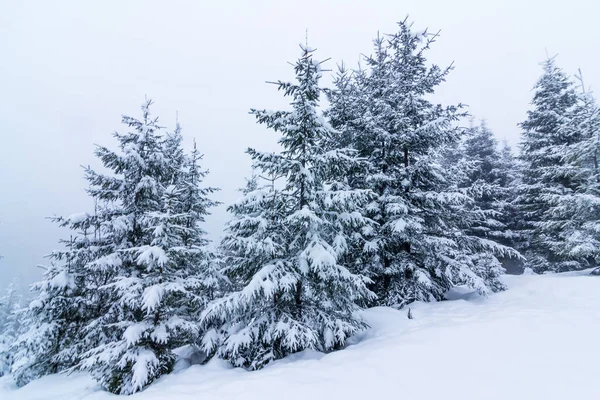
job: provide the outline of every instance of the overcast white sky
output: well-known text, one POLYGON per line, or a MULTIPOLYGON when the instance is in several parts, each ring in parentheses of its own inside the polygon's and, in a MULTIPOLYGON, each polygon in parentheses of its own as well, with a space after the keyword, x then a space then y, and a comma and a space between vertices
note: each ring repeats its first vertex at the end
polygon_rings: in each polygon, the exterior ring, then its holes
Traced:
MULTIPOLYGON (((68 234, 43 218, 54 214, 67 215, 90 209, 80 165, 97 164, 93 158, 94 143, 115 146, 110 133, 121 129, 120 114, 139 115, 139 106, 146 94, 155 100, 154 112, 161 117, 162 125, 172 126, 178 110, 187 146, 194 136, 205 155, 205 166, 212 171, 207 183, 223 188, 217 198, 227 204, 235 199, 251 164, 243 151, 249 146, 271 150, 277 137, 256 124, 248 113, 249 107, 274 108, 285 105, 275 88, 264 80, 289 79, 293 74, 286 62, 295 60, 308 28, 309 44, 318 49, 317 58, 332 58, 329 67, 342 60, 353 66, 361 53, 370 53, 371 41, 378 31, 393 32, 397 21, 409 14, 416 27, 443 31, 431 54, 432 60, 443 65, 455 61, 455 70, 437 94, 439 102, 464 102, 475 117, 484 118, 499 137, 518 143, 518 122, 524 119, 532 88, 541 71, 539 64, 548 54, 559 54, 558 62, 569 74, 582 67, 587 86, 600 87, 597 17, 600 9, 596 0, 483 0, 261 1, 4 1, 0 1, 0 234, 0 288, 16 275, 24 285, 41 276, 35 265, 44 262, 43 255, 57 247, 57 239, 68 234)), ((217 239, 227 216, 223 206, 209 219, 207 229, 217 239)))

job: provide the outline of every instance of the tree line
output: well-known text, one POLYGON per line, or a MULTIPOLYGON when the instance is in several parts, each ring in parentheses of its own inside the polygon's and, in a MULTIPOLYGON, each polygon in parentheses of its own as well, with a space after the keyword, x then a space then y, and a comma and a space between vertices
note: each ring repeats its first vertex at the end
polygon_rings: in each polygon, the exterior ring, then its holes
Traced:
POLYGON ((273 82, 291 106, 281 111, 250 110, 258 123, 278 133, 281 152, 247 149, 254 166, 238 201, 227 206, 231 216, 218 246, 210 246, 203 228, 204 218, 218 202, 213 197, 216 190, 202 184, 207 172, 201 166, 202 156, 195 143, 190 154, 183 150, 181 125, 166 131, 151 113, 151 100, 143 102, 141 118, 122 117, 125 133, 115 133, 116 150, 98 145, 95 154, 107 172, 86 168, 87 191, 95 206, 90 212, 52 219, 72 233, 51 255, 43 280, 31 286, 35 299, 22 309, 12 288, 0 303, 2 371, 11 373, 19 386, 46 374, 78 370, 89 372, 105 389, 118 394, 134 394, 174 368, 177 349, 188 344, 204 354, 205 362, 215 356, 252 371, 305 348, 328 352, 344 348, 348 338, 369 327, 356 311, 373 306, 404 307, 416 301, 442 301, 449 289, 463 284, 483 295, 506 289, 500 278, 508 265, 519 265, 539 273, 571 271, 595 267, 598 259, 600 175, 598 168, 600 112, 591 92, 586 91, 580 74, 573 78, 557 67, 554 58, 546 61, 525 121, 520 124, 522 135, 518 158, 506 144, 500 146, 486 122, 463 124, 469 114, 463 104, 441 105, 430 100, 453 68, 428 64, 426 54, 439 35, 414 31, 407 20, 398 23, 398 32, 376 37, 364 68, 348 69, 341 64, 330 89, 320 86, 324 64, 314 58, 315 50, 303 45, 294 66, 295 82, 273 82), (321 113, 320 102, 325 96, 329 106, 321 113))

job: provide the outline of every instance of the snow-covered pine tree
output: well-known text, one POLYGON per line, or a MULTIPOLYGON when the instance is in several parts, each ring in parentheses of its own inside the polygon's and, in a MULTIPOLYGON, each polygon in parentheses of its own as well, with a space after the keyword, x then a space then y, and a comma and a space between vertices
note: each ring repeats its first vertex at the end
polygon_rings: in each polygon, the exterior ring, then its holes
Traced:
MULTIPOLYGON (((426 32, 414 33, 406 20, 399 23, 399 31, 393 35, 379 36, 374 42, 374 54, 366 59, 368 68, 355 74, 354 84, 359 88, 351 93, 359 93, 347 120, 352 122, 353 147, 368 161, 368 173, 361 179, 356 179, 358 187, 372 189, 378 196, 365 210, 365 216, 376 221, 377 225, 357 259, 361 258, 376 281, 375 289, 383 305, 402 306, 415 300, 429 301, 443 299, 445 291, 457 284, 467 284, 483 293, 498 286, 497 276, 477 276, 478 271, 473 262, 473 255, 482 252, 492 257, 510 251, 490 240, 475 237, 462 232, 465 221, 472 221, 475 217, 466 205, 473 201, 466 191, 460 189, 458 179, 441 166, 443 150, 458 143, 462 133, 454 124, 462 115, 460 105, 445 107, 431 103, 427 98, 445 79, 451 68, 442 69, 435 65, 427 67, 425 53, 437 37, 426 32)), ((341 115, 342 101, 332 96, 333 100, 330 115, 341 115)), ((341 129, 348 126, 347 122, 338 122, 332 118, 332 122, 341 129)))
POLYGON ((576 210, 569 206, 565 206, 565 201, 585 187, 586 177, 581 176, 580 166, 565 161, 565 154, 568 148, 576 145, 584 139, 585 132, 580 129, 574 129, 578 100, 578 96, 572 81, 556 64, 553 58, 543 62, 544 73, 536 85, 531 109, 526 120, 520 124, 522 129, 521 158, 523 165, 522 183, 519 187, 518 202, 520 216, 523 223, 522 234, 529 239, 524 243, 522 252, 528 260, 527 265, 537 272, 577 270, 587 268, 595 264, 592 256, 584 251, 573 252, 568 250, 571 232, 568 226, 574 227, 576 210))
POLYGON ((514 243, 520 240, 517 232, 515 232, 516 220, 516 210, 513 204, 517 193, 516 189, 520 182, 520 178, 521 168, 516 158, 510 145, 504 140, 500 150, 500 155, 498 168, 498 182, 501 188, 505 188, 504 192, 503 203, 499 207, 501 222, 503 222, 506 228, 501 242, 514 248, 514 243))
POLYGON ((14 356, 12 371, 13 377, 18 385, 23 385, 42 376, 63 371, 75 366, 84 347, 84 342, 81 335, 81 328, 91 316, 92 309, 85 296, 89 287, 89 281, 95 278, 88 275, 85 270, 85 265, 93 256, 97 249, 91 244, 93 217, 86 213, 72 215, 66 218, 52 217, 52 221, 63 227, 69 227, 74 234, 68 239, 59 240, 64 249, 56 250, 49 254, 50 266, 45 268, 44 279, 31 285, 31 292, 36 296, 23 313, 23 329, 11 350, 14 356))
POLYGON ((177 120, 175 131, 167 134, 163 145, 166 159, 171 176, 166 179, 172 186, 173 193, 171 203, 174 207, 173 211, 180 215, 181 234, 179 239, 188 252, 180 262, 187 265, 187 269, 194 271, 193 278, 189 278, 189 283, 195 282, 197 299, 195 306, 196 311, 202 310, 207 303, 217 297, 227 285, 227 280, 219 271, 221 267, 220 262, 216 254, 208 248, 210 241, 206 238, 207 234, 203 227, 210 209, 220 204, 209 197, 219 189, 211 187, 204 187, 203 182, 209 171, 201 169, 201 163, 203 156, 200 152, 194 139, 192 151, 188 154, 183 153, 182 144, 181 126, 177 120))
MULTIPOLYGON (((221 357, 227 358, 235 351, 233 338, 226 344, 232 348, 222 348, 224 341, 244 323, 244 318, 249 318, 262 309, 255 311, 253 307, 262 307, 264 300, 259 297, 256 299, 257 305, 245 305, 248 316, 236 314, 242 313, 239 308, 233 308, 233 302, 238 302, 241 293, 234 297, 235 293, 243 292, 249 282, 260 283, 260 272, 269 280, 278 278, 277 273, 284 267, 275 261, 285 257, 285 243, 287 239, 284 223, 287 211, 290 207, 281 191, 275 188, 275 178, 260 177, 253 174, 247 181, 246 186, 240 190, 242 197, 227 208, 233 217, 228 221, 219 249, 223 265, 223 271, 231 280, 233 294, 227 294, 224 298, 229 298, 232 303, 230 312, 236 315, 227 316, 224 311, 218 315, 212 315, 215 305, 222 305, 223 298, 208 307, 203 317, 205 325, 210 328, 203 337, 202 348, 210 356, 216 353, 221 357), (270 267, 275 274, 272 278, 265 266, 270 267)), ((255 368, 262 366, 259 360, 263 357, 275 357, 267 342, 262 346, 258 343, 250 343, 243 349, 236 350, 241 356, 237 365, 245 365, 251 360, 256 364, 255 368)), ((273 293, 273 304, 277 299, 276 288, 274 284, 273 293)), ((250 287, 245 293, 252 297, 254 288, 250 287)), ((266 321, 256 320, 258 328, 263 323, 269 323, 268 318, 266 321)), ((263 363, 270 362, 268 358, 263 363)), ((268 292, 263 294, 268 297, 268 292)))
MULTIPOLYGON (((349 337, 365 327, 365 323, 354 315, 359 303, 373 295, 366 287, 366 279, 349 271, 342 263, 349 237, 358 234, 369 223, 356 211, 368 199, 369 191, 350 189, 344 179, 344 171, 355 162, 354 152, 346 149, 332 149, 329 142, 335 133, 319 114, 318 105, 320 94, 321 64, 313 59, 313 49, 302 46, 302 57, 295 63, 296 83, 277 82, 278 88, 291 98, 292 111, 270 111, 252 110, 258 121, 282 135, 279 142, 283 148, 282 153, 264 153, 249 149, 257 171, 270 179, 283 180, 279 189, 276 183, 265 188, 252 179, 244 192, 244 197, 230 208, 233 214, 222 246, 226 255, 227 269, 237 290, 211 304, 203 314, 203 323, 224 332, 224 340, 215 351, 234 365, 257 369, 274 360, 305 349, 329 351, 343 347, 349 337)), ((206 340, 208 350, 216 344, 215 340, 206 340)))
POLYGON ((333 138, 337 147, 344 148, 351 147, 354 141, 356 134, 356 129, 360 129, 360 112, 361 100, 363 99, 358 82, 364 71, 360 70, 356 71, 348 70, 343 63, 338 66, 338 70, 333 80, 334 90, 325 90, 330 106, 324 113, 332 127, 336 130, 333 138))
POLYGON ((9 373, 14 359, 12 349, 13 345, 19 334, 22 323, 21 301, 22 297, 19 292, 18 286, 15 279, 6 287, 6 293, 0 300, 0 377, 7 373, 9 373))
POLYGON ((598 166, 600 162, 600 108, 597 104, 592 92, 586 90, 580 73, 577 77, 581 82, 582 89, 569 124, 565 129, 574 130, 572 136, 581 140, 564 147, 564 153, 563 160, 576 177, 575 179, 580 185, 571 193, 555 197, 555 214, 564 216, 565 221, 561 231, 562 245, 556 248, 558 253, 564 257, 586 258, 588 266, 595 266, 600 260, 600 171, 598 166))
MULTIPOLYGON (((334 89, 325 91, 327 95, 330 105, 324 114, 328 121, 335 130, 330 144, 332 148, 351 148, 356 151, 356 148, 362 148, 356 142, 365 136, 359 133, 364 126, 364 117, 363 112, 369 99, 365 95, 366 70, 360 68, 356 70, 347 70, 342 62, 333 81, 334 89)), ((364 227, 361 235, 354 235, 347 240, 348 250, 344 257, 344 264, 348 266, 353 273, 360 274, 371 279, 376 278, 369 266, 368 260, 370 256, 369 248, 373 245, 368 240, 373 232, 375 222, 369 219, 369 224, 364 227)), ((367 180, 369 163, 367 158, 358 158, 346 172, 346 181, 351 188, 368 188, 367 180)), ((373 199, 376 193, 371 193, 373 199)))
POLYGON ((164 180, 170 184, 177 184, 180 179, 182 171, 185 168, 186 158, 182 145, 183 139, 181 132, 182 128, 179 122, 179 118, 177 116, 175 128, 172 132, 166 132, 165 136, 162 140, 162 146, 166 163, 167 170, 165 174, 164 180))
POLYGON ((468 182, 469 186, 478 186, 473 189, 478 192, 475 198, 477 206, 482 210, 487 212, 484 218, 478 226, 472 226, 471 228, 478 236, 495 238, 502 236, 502 230, 503 226, 496 220, 497 215, 494 204, 498 198, 503 197, 503 188, 500 184, 500 155, 498 149, 498 143, 492 132, 484 121, 479 125, 473 125, 467 132, 467 136, 464 145, 464 149, 465 157, 471 162, 472 166, 467 172, 468 182))
POLYGON ((203 182, 209 171, 202 169, 200 164, 203 156, 198 149, 194 139, 192 152, 188 155, 184 155, 182 167, 176 180, 177 197, 173 200, 175 207, 174 211, 180 215, 181 234, 178 238, 179 246, 183 246, 180 256, 181 270, 188 271, 189 276, 185 281, 195 295, 194 299, 189 310, 194 321, 198 318, 198 313, 202 311, 209 302, 222 295, 229 285, 228 279, 220 271, 222 267, 219 255, 209 248, 210 242, 207 238, 207 233, 204 229, 205 218, 209 213, 211 208, 221 204, 211 199, 211 195, 220 189, 211 187, 204 187, 203 182))
MULTIPOLYGON (((518 212, 516 201, 521 180, 521 166, 508 143, 504 141, 501 146, 498 170, 499 183, 500 187, 504 188, 503 195, 496 204, 496 209, 499 213, 498 220, 504 225, 504 229, 500 238, 498 238, 499 243, 515 249, 521 248, 521 244, 524 239, 520 234, 518 212)), ((507 273, 517 274, 523 271, 525 258, 523 257, 509 256, 499 257, 507 273)))
MULTIPOLYGON (((17 380, 21 375, 23 383, 30 378, 72 367, 88 370, 106 388, 114 393, 129 394, 140 390, 159 376, 170 371, 174 361, 173 348, 195 341, 198 333, 194 314, 198 311, 195 307, 206 302, 201 288, 205 280, 199 273, 205 266, 203 240, 194 237, 202 231, 196 226, 210 202, 192 193, 192 185, 186 181, 188 175, 194 175, 192 165, 181 156, 178 128, 174 134, 165 138, 160 135, 156 119, 149 114, 151 102, 147 100, 142 107, 143 120, 124 116, 123 121, 131 130, 125 134, 115 133, 120 148, 116 153, 105 147, 97 147, 96 154, 111 174, 101 174, 87 167, 86 177, 90 185, 88 192, 95 202, 95 212, 57 219, 60 223, 74 231, 65 251, 54 252, 52 256, 54 263, 47 271, 45 281, 37 285, 38 297, 31 305, 30 332, 21 336, 19 349, 24 353, 17 364, 17 380), (182 166, 182 171, 173 170, 173 165, 182 166), (27 354, 36 354, 32 363, 27 354)), ((206 193, 199 186, 197 193, 206 193)))
POLYGON ((212 203, 203 196, 211 190, 202 189, 197 154, 188 160, 181 152, 181 140, 179 123, 174 132, 164 137, 160 135, 157 119, 151 116, 149 109, 151 102, 147 101, 143 106, 143 120, 124 116, 123 121, 132 130, 125 134, 115 134, 121 151, 115 152, 100 146, 96 152, 106 168, 113 170, 114 175, 103 175, 88 169, 88 179, 92 186, 89 192, 107 207, 101 223, 101 234, 112 246, 112 252, 89 264, 92 272, 107 271, 107 281, 96 290, 106 298, 104 309, 86 326, 85 333, 96 345, 86 352, 80 366, 94 375, 104 387, 114 393, 129 394, 140 390, 160 376, 171 371, 175 360, 174 348, 194 342, 198 335, 198 328, 193 314, 206 303, 214 291, 213 281, 202 275, 211 263, 204 246, 206 242, 199 224, 212 203), (193 175, 194 182, 187 181, 193 175))
POLYGON ((207 187, 203 187, 202 183, 209 171, 200 168, 200 163, 203 157, 197 147, 196 141, 194 140, 192 152, 184 157, 183 166, 177 184, 181 189, 181 194, 179 202, 179 210, 187 215, 185 226, 188 231, 184 236, 184 242, 186 246, 193 246, 202 247, 206 246, 209 242, 206 238, 206 233, 201 226, 205 223, 205 218, 209 213, 209 209, 221 203, 211 200, 210 195, 217 191, 217 188, 207 187))
MULTIPOLYGON (((511 206, 513 192, 511 186, 514 182, 514 171, 509 170, 515 166, 509 149, 506 145, 502 150, 498 150, 498 142, 484 120, 478 125, 473 125, 468 129, 463 151, 466 161, 466 181, 464 185, 469 189, 469 194, 474 200, 472 205, 475 218, 471 220, 465 230, 470 234, 485 239, 490 239, 509 247, 513 246, 514 236, 509 218, 514 217, 511 206)), ((486 274, 501 274, 501 268, 499 258, 486 255, 475 254, 479 270, 490 269, 486 274)), ((518 262, 521 258, 515 251, 507 251, 506 257, 502 257, 503 261, 512 265, 518 262)), ((497 280, 497 290, 503 287, 497 280)))

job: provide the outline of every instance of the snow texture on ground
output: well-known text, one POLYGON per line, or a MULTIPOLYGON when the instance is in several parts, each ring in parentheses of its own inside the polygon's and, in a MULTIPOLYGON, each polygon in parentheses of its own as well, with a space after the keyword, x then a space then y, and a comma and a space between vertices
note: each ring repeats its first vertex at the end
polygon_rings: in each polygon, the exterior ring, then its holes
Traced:
MULTIPOLYGON (((407 319, 407 310, 398 311, 386 308, 374 308, 363 313, 373 328, 356 338, 347 349, 326 355, 314 352, 304 352, 274 363, 260 371, 252 372, 228 367, 223 361, 215 360, 204 366, 195 365, 162 378, 144 391, 131 397, 136 400, 177 399, 201 399, 205 400, 254 399, 386 399, 503 400, 600 399, 600 278, 584 273, 509 276, 505 277, 509 290, 486 299, 459 289, 450 294, 451 301, 434 304, 415 304, 411 307, 414 320, 407 319)), ((9 377, 0 378, 0 398, 4 400, 68 400, 73 399, 102 400, 116 397, 100 390, 93 380, 83 374, 47 376, 17 390, 9 377)))

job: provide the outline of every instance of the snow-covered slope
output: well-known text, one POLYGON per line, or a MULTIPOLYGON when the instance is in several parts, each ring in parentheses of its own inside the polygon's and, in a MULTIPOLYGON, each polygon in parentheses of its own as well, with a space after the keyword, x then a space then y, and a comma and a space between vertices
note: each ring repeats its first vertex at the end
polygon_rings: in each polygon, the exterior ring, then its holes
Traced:
MULTIPOLYGON (((530 275, 505 277, 509 290, 486 299, 458 291, 452 294, 453 301, 434 304, 416 304, 411 308, 415 319, 408 320, 405 310, 399 311, 383 308, 372 309, 364 313, 372 328, 345 350, 325 355, 317 353, 303 353, 275 363, 260 371, 252 372, 227 367, 222 361, 214 360, 206 366, 194 366, 163 378, 143 392, 132 396, 131 400, 184 399, 262 399, 364 399, 451 400, 456 399, 501 400, 600 399, 600 277, 588 276, 589 272, 538 276, 530 275)), ((116 397, 101 390, 88 376, 77 374, 48 376, 15 391, 9 377, 0 378, 0 398, 4 400, 53 399, 59 400, 82 399, 107 399, 116 397)))

